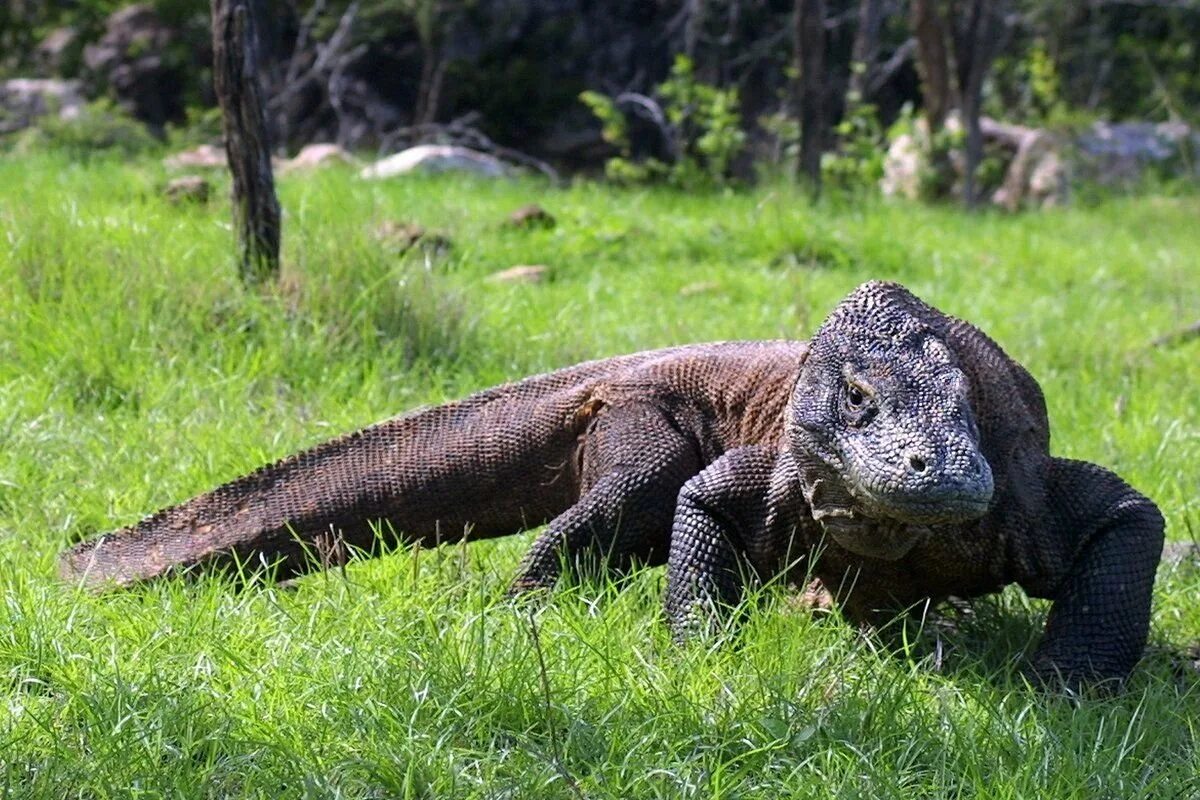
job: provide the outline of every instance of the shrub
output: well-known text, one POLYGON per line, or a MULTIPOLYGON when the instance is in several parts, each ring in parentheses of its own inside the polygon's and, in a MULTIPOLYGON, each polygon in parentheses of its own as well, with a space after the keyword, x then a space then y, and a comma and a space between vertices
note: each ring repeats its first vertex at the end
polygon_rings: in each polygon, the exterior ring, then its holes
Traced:
POLYGON ((126 114, 109 100, 99 100, 85 106, 77 116, 67 119, 60 118, 57 114, 49 114, 39 119, 36 124, 20 135, 17 145, 18 151, 54 150, 82 160, 98 152, 115 152, 127 156, 145 152, 161 145, 144 125, 126 114))
POLYGON ((616 148, 620 154, 606 162, 606 176, 615 181, 625 183, 666 182, 674 186, 724 185, 732 181, 732 165, 746 143, 742 128, 737 88, 724 89, 697 81, 691 60, 681 55, 676 57, 668 79, 658 86, 651 101, 657 105, 662 117, 658 122, 668 143, 669 161, 652 158, 635 158, 629 135, 629 120, 613 98, 593 91, 582 92, 580 99, 601 122, 603 138, 616 148))

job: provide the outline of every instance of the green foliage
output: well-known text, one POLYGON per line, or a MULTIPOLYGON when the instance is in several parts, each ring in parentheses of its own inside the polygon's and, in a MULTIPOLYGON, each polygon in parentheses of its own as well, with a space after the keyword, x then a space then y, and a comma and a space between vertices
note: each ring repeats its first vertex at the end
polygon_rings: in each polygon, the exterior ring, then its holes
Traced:
POLYGON ((821 165, 823 184, 829 188, 859 191, 874 191, 883 175, 886 140, 874 106, 869 104, 852 104, 835 129, 839 139, 837 148, 823 155, 821 165))
POLYGON ((581 93, 579 98, 597 118, 601 123, 602 138, 622 152, 627 152, 631 146, 628 136, 628 125, 625 115, 618 110, 613 99, 601 93, 589 90, 581 93))
POLYGON ((985 112, 996 118, 1010 120, 1041 127, 1061 127, 1074 122, 1078 112, 1072 112, 1066 101, 1060 68, 1049 51, 1044 38, 1036 38, 1023 50, 1018 50, 998 56, 994 69, 994 87, 985 98, 985 112))
POLYGON ((740 126, 739 100, 736 88, 724 89, 700 82, 695 78, 693 61, 682 55, 677 55, 669 77, 657 90, 668 119, 675 131, 677 149, 681 154, 677 168, 682 170, 700 171, 715 183, 721 183, 730 177, 729 171, 733 161, 744 145, 745 135, 740 126))
POLYGON ((798 161, 801 132, 799 121, 793 115, 781 110, 770 114, 761 116, 758 120, 758 124, 771 139, 773 144, 767 164, 758 166, 769 168, 773 171, 783 168, 786 174, 794 175, 798 161))
POLYGON ((167 124, 166 139, 168 144, 172 149, 179 150, 202 144, 220 141, 223 135, 223 123, 221 109, 217 106, 211 107, 189 106, 185 111, 185 119, 177 124, 167 124))
POLYGON ((654 158, 635 159, 629 137, 629 121, 611 98, 593 91, 584 91, 579 98, 602 123, 602 136, 621 153, 606 163, 606 173, 610 179, 623 183, 646 183, 662 181, 678 187, 719 186, 731 182, 733 162, 745 145, 745 134, 741 127, 737 88, 722 89, 696 80, 691 60, 679 54, 674 62, 670 75, 654 92, 665 117, 665 131, 673 156, 667 163, 654 158))
POLYGON ((1056 65, 1046 50, 1044 42, 1038 40, 1029 50, 1026 56, 1028 67, 1030 93, 1038 113, 1042 120, 1049 120, 1062 105, 1061 84, 1056 65))
POLYGON ((109 100, 101 99, 85 105, 79 115, 70 119, 63 119, 53 113, 40 117, 33 126, 18 135, 14 146, 19 152, 52 151, 68 153, 75 159, 84 160, 98 154, 115 154, 129 156, 160 148, 162 143, 152 135, 142 123, 130 117, 109 100))

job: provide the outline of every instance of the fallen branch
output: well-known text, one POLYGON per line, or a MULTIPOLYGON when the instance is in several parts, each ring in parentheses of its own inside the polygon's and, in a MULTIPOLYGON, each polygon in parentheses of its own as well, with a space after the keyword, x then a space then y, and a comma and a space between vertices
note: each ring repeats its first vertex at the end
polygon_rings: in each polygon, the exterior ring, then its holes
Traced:
POLYGON ((1178 344, 1189 339, 1200 337, 1200 319, 1189 325, 1162 335, 1156 338, 1151 342, 1152 346, 1159 347, 1178 344))

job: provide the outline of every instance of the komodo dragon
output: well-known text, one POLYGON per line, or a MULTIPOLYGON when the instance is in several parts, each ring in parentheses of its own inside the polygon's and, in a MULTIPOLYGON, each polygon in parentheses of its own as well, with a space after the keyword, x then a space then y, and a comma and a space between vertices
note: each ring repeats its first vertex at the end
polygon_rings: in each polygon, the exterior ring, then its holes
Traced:
POLYGON ((1100 466, 1050 456, 1045 400, 1034 379, 976 327, 934 310, 897 283, 872 282, 860 286, 834 309, 811 341, 732 342, 683 346, 589 362, 476 394, 458 402, 413 412, 314 447, 63 553, 62 575, 89 586, 126 585, 193 568, 269 563, 277 576, 293 576, 322 566, 312 552, 335 538, 372 555, 395 546, 498 537, 550 522, 531 547, 513 584, 514 592, 551 586, 562 571, 602 554, 609 567, 667 563, 666 615, 677 636, 719 624, 751 580, 822 581, 850 620, 868 622, 924 600, 981 595, 1015 582, 1031 595, 1054 601, 1030 670, 1038 678, 1076 683, 1124 679, 1141 656, 1148 634, 1152 586, 1163 542, 1163 519, 1154 504, 1100 466))

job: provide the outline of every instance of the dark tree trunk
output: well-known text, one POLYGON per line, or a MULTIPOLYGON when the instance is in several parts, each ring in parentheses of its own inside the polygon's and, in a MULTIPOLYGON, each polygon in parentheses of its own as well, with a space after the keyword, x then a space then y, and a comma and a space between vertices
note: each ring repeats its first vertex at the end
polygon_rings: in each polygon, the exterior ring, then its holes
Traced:
POLYGON ((827 140, 827 122, 825 108, 827 78, 825 60, 825 0, 795 0, 795 40, 796 58, 799 76, 797 89, 801 132, 799 163, 801 173, 807 176, 816 189, 820 186, 821 157, 827 140))
POLYGON ((955 24, 954 47, 962 120, 966 135, 963 183, 963 201, 969 207, 975 206, 979 198, 975 183, 975 174, 982 158, 983 138, 980 121, 983 83, 990 68, 1001 47, 1005 32, 1004 13, 1005 0, 967 0, 955 5, 955 24))
POLYGON ((878 55, 880 30, 882 22, 882 0, 860 0, 858 15, 858 22, 852 49, 851 71, 847 95, 848 105, 866 102, 878 55))
POLYGON ((946 44, 947 35, 944 22, 938 8, 938 0, 912 0, 910 11, 910 22, 917 45, 917 63, 920 76, 924 110, 931 134, 939 131, 952 104, 952 94, 946 44))
POLYGON ((271 164, 268 132, 258 79, 259 71, 254 19, 247 0, 212 0, 214 86, 223 114, 223 128, 228 161, 232 175, 232 196, 234 223, 241 248, 241 275, 244 282, 252 283, 277 276, 279 269, 280 232, 280 208, 276 197, 271 164))

